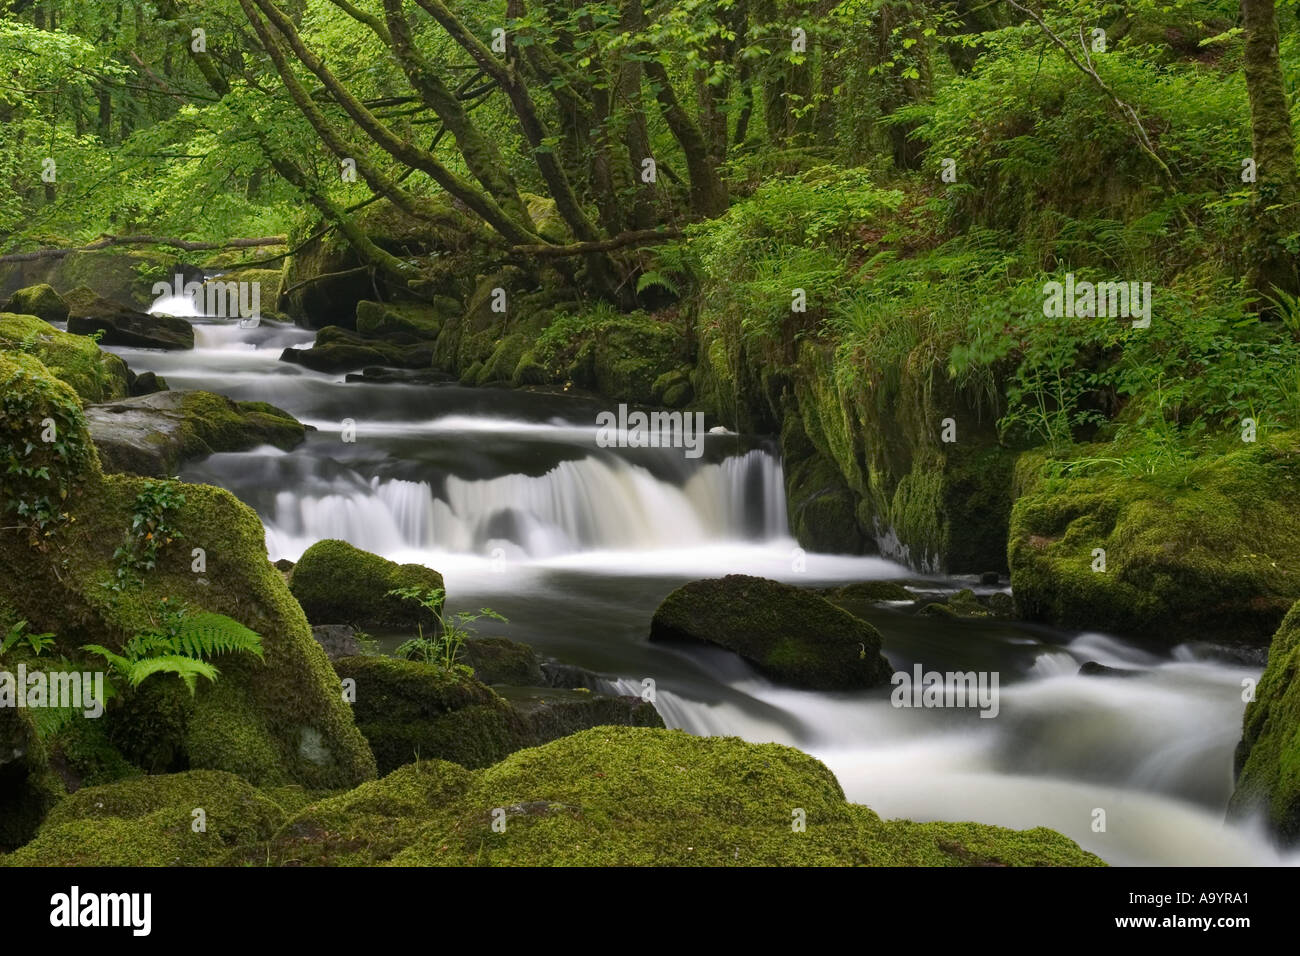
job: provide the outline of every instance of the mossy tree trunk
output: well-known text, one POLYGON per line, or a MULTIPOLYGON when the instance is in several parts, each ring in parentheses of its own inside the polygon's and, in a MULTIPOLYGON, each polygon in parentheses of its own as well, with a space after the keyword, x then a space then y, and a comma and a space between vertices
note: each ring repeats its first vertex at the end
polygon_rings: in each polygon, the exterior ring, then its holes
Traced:
POLYGON ((1300 291, 1294 253, 1284 246, 1300 229, 1300 210, 1297 206, 1296 169, 1289 105, 1279 54, 1279 29, 1274 0, 1242 0, 1241 7, 1245 33, 1244 68, 1251 112, 1252 148, 1256 166, 1255 207, 1247 253, 1251 261, 1249 283, 1258 296, 1269 296, 1278 291, 1293 295, 1300 291))

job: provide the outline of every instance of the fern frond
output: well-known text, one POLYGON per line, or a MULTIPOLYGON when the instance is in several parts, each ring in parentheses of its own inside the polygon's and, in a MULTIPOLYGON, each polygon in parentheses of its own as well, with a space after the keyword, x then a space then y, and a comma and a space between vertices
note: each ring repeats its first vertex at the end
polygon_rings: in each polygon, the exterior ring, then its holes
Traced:
POLYGON ((173 651, 194 658, 205 658, 226 653, 246 653, 263 659, 261 636, 232 618, 214 612, 202 612, 193 615, 187 615, 182 621, 175 637, 173 651))
POLYGON ((100 645, 95 644, 81 645, 81 650, 102 656, 114 669, 123 674, 129 674, 132 666, 131 660, 100 645))
POLYGON ((131 685, 136 688, 147 678, 158 673, 171 673, 181 678, 192 695, 196 692, 197 677, 201 676, 215 683, 219 673, 217 668, 205 661, 181 655, 164 655, 133 662, 130 666, 127 676, 131 685))

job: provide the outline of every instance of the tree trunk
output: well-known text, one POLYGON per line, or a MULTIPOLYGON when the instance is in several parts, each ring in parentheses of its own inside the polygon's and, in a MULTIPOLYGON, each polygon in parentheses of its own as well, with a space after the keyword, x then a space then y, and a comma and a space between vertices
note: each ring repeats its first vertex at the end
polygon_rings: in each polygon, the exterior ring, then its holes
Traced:
POLYGON ((1299 291, 1295 258, 1281 243, 1300 229, 1297 206, 1296 173, 1293 136, 1287 95, 1279 54, 1279 30, 1274 0, 1242 0, 1241 5, 1245 33, 1244 68, 1251 113, 1252 145, 1256 167, 1255 208, 1247 250, 1251 263, 1249 285, 1261 297, 1280 291, 1294 296, 1299 291))

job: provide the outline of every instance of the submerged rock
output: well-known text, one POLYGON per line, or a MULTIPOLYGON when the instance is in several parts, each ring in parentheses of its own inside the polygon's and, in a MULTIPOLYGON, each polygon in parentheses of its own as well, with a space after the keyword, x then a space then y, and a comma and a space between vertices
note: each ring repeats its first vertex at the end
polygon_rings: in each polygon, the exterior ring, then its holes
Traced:
POLYGON ((68 332, 87 335, 102 330, 101 342, 112 345, 173 350, 194 348, 194 334, 192 325, 186 319, 164 315, 151 315, 103 298, 87 288, 82 287, 67 294, 66 299, 69 306, 68 332))
POLYGON ((870 687, 887 681, 892 670, 880 652, 881 638, 875 628, 812 591, 761 578, 733 574, 725 578, 696 581, 675 590, 660 604, 652 620, 650 638, 655 641, 696 641, 721 646, 737 653, 773 680, 793 686, 828 690, 870 687))
POLYGON ((167 390, 106 404, 90 405, 86 410, 86 421, 106 471, 158 477, 174 476, 184 462, 218 452, 244 451, 266 443, 288 451, 305 440, 305 427, 286 412, 262 402, 235 402, 223 396, 201 391, 167 390))
POLYGON ((289 587, 312 624, 346 624, 361 628, 409 630, 412 637, 418 624, 428 631, 437 625, 433 614, 415 601, 388 595, 389 590, 412 587, 427 591, 443 589, 443 578, 437 571, 418 564, 398 564, 339 540, 329 539, 315 543, 305 551, 293 568, 289 587))

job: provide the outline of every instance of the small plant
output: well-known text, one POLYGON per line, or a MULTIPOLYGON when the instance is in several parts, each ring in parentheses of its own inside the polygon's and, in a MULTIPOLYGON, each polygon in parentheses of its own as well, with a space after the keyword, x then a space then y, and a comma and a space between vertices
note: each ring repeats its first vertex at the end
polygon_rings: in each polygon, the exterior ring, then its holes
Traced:
POLYGON ((220 673, 206 658, 223 653, 244 653, 263 659, 261 637, 237 621, 223 615, 210 612, 191 613, 187 608, 170 608, 164 599, 158 625, 136 635, 126 642, 120 654, 99 645, 84 645, 81 649, 104 657, 116 674, 134 688, 154 674, 169 673, 178 676, 193 695, 199 676, 215 683, 220 673))
POLYGON ((443 614, 445 590, 441 588, 425 589, 407 587, 390 590, 387 595, 415 601, 432 614, 436 622, 436 629, 426 638, 421 624, 417 622, 418 636, 399 645, 395 653, 402 658, 439 666, 445 669, 472 673, 471 669, 456 662, 467 640, 473 633, 472 623, 484 617, 504 622, 508 619, 491 609, 480 608, 478 612, 459 612, 449 618, 443 614))
POLYGON ((32 633, 27 631, 28 621, 20 620, 8 628, 7 632, 0 644, 0 657, 16 646, 24 644, 32 650, 35 656, 40 656, 44 650, 52 646, 55 642, 55 636, 51 633, 32 633))
POLYGON ((160 551, 174 541, 183 537, 180 531, 170 524, 169 513, 178 509, 185 501, 185 495, 177 490, 176 483, 171 481, 149 481, 137 495, 133 508, 132 524, 125 537, 124 543, 116 549, 113 556, 116 563, 116 581, 110 586, 118 590, 137 578, 139 573, 152 570, 156 567, 160 551))

